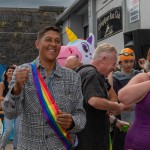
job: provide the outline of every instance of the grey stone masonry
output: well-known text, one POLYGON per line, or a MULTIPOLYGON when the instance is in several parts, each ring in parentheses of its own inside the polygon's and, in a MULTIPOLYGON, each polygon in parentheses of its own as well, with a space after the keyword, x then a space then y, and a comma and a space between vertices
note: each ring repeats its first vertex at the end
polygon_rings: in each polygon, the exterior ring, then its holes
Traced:
POLYGON ((42 6, 38 8, 40 9, 22 8, 0 8, 0 64, 9 65, 16 64, 18 65, 24 63, 29 62, 36 58, 38 54, 38 50, 36 50, 34 42, 35 42, 37 33, 39 30, 41 28, 48 25, 55 25, 56 19, 64 10, 64 7, 48 6, 42 6))

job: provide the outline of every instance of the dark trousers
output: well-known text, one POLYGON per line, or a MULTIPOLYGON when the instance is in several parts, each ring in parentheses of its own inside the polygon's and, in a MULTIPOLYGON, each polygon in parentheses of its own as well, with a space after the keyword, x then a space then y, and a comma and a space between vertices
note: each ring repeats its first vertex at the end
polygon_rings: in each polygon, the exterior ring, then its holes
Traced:
POLYGON ((115 128, 114 131, 113 139, 112 144, 113 142, 112 146, 113 150, 124 150, 124 146, 125 142, 126 133, 125 133, 121 131, 117 128, 115 128))

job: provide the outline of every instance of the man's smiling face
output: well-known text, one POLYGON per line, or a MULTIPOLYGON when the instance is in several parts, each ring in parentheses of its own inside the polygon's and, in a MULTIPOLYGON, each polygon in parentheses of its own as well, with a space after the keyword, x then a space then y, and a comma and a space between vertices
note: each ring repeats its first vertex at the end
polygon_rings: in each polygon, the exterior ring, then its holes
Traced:
POLYGON ((44 37, 42 37, 36 41, 36 47, 39 51, 39 55, 40 59, 49 61, 55 61, 60 51, 61 45, 60 33, 56 32, 57 31, 49 30, 51 31, 47 31, 43 36, 44 37))

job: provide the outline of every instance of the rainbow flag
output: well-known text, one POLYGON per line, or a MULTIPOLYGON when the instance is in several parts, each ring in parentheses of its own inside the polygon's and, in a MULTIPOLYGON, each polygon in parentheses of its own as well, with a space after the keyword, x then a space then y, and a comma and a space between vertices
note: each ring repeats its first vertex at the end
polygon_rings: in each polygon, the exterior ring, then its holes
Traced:
POLYGON ((69 134, 62 128, 57 124, 56 120, 57 116, 59 113, 58 108, 53 98, 53 97, 50 92, 44 81, 44 80, 35 65, 33 61, 31 64, 31 65, 34 81, 35 86, 37 91, 38 98, 40 102, 45 118, 46 116, 47 121, 52 128, 55 132, 56 134, 62 142, 65 147, 67 150, 71 150, 72 148, 72 143, 69 134))

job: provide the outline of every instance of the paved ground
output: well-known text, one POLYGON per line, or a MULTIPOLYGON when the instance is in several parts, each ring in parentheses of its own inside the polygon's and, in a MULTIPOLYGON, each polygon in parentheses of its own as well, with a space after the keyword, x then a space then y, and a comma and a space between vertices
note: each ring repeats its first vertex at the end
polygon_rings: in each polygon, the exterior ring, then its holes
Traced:
POLYGON ((6 150, 13 150, 13 146, 10 142, 5 149, 6 150))

